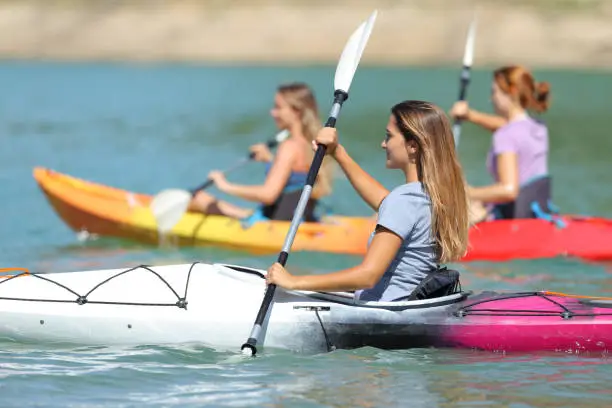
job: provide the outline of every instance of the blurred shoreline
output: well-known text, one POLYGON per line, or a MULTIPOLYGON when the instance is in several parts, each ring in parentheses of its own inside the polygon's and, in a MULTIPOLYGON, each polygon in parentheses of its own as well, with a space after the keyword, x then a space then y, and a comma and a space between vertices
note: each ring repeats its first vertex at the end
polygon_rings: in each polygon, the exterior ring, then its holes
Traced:
POLYGON ((335 2, 288 0, 176 0, 172 1, 156 0, 30 0, 18 1, 0 0, 0 59, 9 60, 129 61, 144 62, 185 61, 223 63, 288 64, 335 63, 348 36, 376 7, 379 11, 378 20, 362 62, 373 65, 457 65, 461 63, 466 33, 474 12, 477 7, 479 20, 474 63, 479 66, 520 63, 533 67, 580 68, 609 69, 612 65, 612 1, 582 0, 543 0, 537 1, 515 0, 423 0, 403 1, 339 0, 335 2))

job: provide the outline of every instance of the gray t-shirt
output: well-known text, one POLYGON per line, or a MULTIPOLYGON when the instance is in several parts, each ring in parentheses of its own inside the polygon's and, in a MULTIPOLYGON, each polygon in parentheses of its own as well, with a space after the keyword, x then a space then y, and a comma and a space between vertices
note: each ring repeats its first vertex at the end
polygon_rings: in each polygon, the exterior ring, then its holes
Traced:
POLYGON ((437 267, 437 257, 435 251, 435 241, 432 236, 431 215, 431 202, 420 182, 413 182, 396 187, 382 202, 379 209, 377 224, 393 232, 404 240, 394 259, 379 282, 371 289, 356 291, 356 297, 361 300, 372 301, 393 301, 410 295, 414 289, 426 275, 437 267))

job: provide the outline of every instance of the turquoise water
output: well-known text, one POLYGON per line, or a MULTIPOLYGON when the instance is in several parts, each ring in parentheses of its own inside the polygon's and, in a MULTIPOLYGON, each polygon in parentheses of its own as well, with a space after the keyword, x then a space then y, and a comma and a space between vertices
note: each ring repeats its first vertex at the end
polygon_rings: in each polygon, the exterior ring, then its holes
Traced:
MULTIPOLYGON (((164 65, 160 66, 83 64, 2 63, 0 69, 3 84, 0 111, 0 266, 20 266, 43 272, 126 267, 141 264, 183 263, 198 260, 267 267, 275 256, 255 257, 236 251, 207 248, 163 249, 110 239, 82 242, 54 214, 30 174, 34 166, 42 166, 108 185, 150 193, 169 187, 189 188, 202 182, 210 169, 223 169, 242 157, 249 145, 266 139, 276 132, 268 114, 276 84, 299 79, 313 85, 324 116, 331 105, 334 67, 220 67, 164 65)), ((606 356, 492 354, 474 351, 432 350, 383 351, 369 348, 311 356, 271 351, 256 359, 244 359, 195 344, 174 347, 96 348, 61 348, 40 344, 2 344, 0 355, 0 405, 5 406, 305 406, 471 406, 480 405, 572 407, 608 405, 611 398, 607 379, 612 374, 606 356)), ((609 155, 612 150, 608 119, 611 110, 612 74, 541 71, 535 75, 552 83, 553 109, 545 117, 551 129, 551 164, 555 201, 565 212, 612 216, 612 180, 609 155)), ((389 187, 401 182, 401 176, 384 170, 384 157, 379 147, 390 105, 404 99, 428 99, 448 109, 457 94, 457 69, 360 68, 338 123, 343 144, 364 167, 389 187)), ((567 259, 481 263, 460 264, 463 287, 474 290, 526 290, 545 289, 590 295, 612 295, 612 264, 592 264, 567 259)), ((460 156, 470 183, 480 185, 489 181, 483 162, 490 136, 467 124, 461 137, 460 156)), ((358 258, 325 254, 294 253, 289 260, 289 269, 299 273, 318 273, 351 266, 358 258)), ((339 175, 334 196, 328 202, 336 212, 351 215, 370 215, 344 178, 339 175)), ((488 110, 489 72, 476 71, 468 95, 476 108, 488 110)), ((263 166, 252 163, 230 175, 230 179, 249 184, 263 180, 263 166)))

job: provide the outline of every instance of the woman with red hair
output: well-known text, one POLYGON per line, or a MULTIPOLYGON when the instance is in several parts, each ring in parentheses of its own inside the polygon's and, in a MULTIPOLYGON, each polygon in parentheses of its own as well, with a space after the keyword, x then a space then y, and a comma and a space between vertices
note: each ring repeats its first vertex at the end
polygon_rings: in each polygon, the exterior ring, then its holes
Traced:
POLYGON ((528 218, 536 216, 539 210, 547 211, 550 197, 550 180, 548 176, 548 129, 544 123, 530 116, 529 112, 542 113, 549 108, 550 85, 545 82, 536 82, 532 74, 522 66, 505 66, 494 71, 491 92, 491 100, 497 115, 489 115, 470 108, 466 101, 456 102, 451 111, 451 117, 474 123, 494 132, 492 139, 492 145, 487 158, 487 167, 494 180, 493 184, 482 187, 469 187, 468 194, 471 201, 471 222, 478 222, 485 219, 528 218))

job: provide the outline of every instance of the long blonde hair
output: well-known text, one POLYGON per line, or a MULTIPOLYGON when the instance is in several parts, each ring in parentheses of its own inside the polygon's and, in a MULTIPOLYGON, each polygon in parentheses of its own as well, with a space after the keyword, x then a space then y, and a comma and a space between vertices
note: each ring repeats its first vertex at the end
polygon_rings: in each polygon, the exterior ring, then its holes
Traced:
POLYGON ((432 206, 432 235, 435 240, 439 262, 444 263, 457 260, 465 255, 468 243, 468 202, 465 179, 455 149, 454 140, 450 124, 444 112, 433 104, 421 101, 404 101, 394 106, 391 110, 403 135, 407 141, 414 140, 417 144, 417 172, 426 192, 430 198, 432 206))
MULTIPOLYGON (((310 142, 316 139, 317 134, 322 127, 317 104, 313 91, 304 83, 296 82, 279 86, 277 91, 294 110, 299 113, 304 137, 310 142)), ((317 199, 332 193, 333 171, 332 163, 326 156, 319 171, 312 194, 313 198, 317 199)), ((312 158, 314 154, 309 144, 306 149, 308 157, 312 158)))

